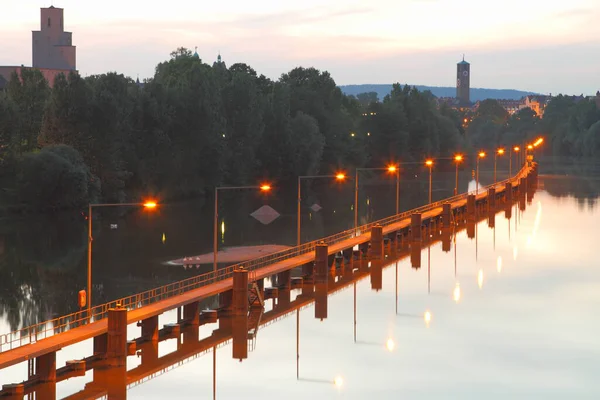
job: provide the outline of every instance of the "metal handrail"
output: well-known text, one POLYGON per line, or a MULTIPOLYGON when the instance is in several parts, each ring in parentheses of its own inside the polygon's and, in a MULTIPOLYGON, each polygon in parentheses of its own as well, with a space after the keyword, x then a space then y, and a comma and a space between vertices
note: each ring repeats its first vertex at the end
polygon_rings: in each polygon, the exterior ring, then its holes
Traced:
MULTIPOLYGON (((89 311, 83 310, 32 325, 0 336, 0 353, 24 345, 29 344, 79 326, 95 322, 107 317, 108 309, 120 306, 132 310, 196 289, 209 284, 231 278, 235 269, 244 268, 253 272, 249 277, 251 282, 256 279, 256 270, 269 265, 295 257, 313 252, 318 243, 332 245, 351 238, 368 234, 371 228, 376 225, 384 226, 393 224, 408 218, 412 214, 425 212, 438 208, 444 204, 466 199, 468 195, 477 194, 475 190, 460 194, 363 225, 359 227, 350 229, 287 249, 219 269, 215 272, 209 272, 119 299, 92 307, 89 311)), ((480 192, 506 184, 527 175, 528 167, 524 165, 514 177, 479 188, 480 192)))

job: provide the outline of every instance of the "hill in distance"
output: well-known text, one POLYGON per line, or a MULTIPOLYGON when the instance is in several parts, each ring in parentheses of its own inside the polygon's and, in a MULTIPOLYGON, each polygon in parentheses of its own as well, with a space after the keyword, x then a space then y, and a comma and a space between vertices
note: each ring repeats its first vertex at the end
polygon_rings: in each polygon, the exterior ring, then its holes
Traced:
MULTIPOLYGON (((498 89, 470 88, 470 97, 472 102, 488 99, 501 99, 518 100, 525 96, 537 94, 533 92, 529 92, 510 89, 498 89)), ((392 88, 392 84, 364 84, 360 85, 341 85, 339 86, 343 93, 347 95, 356 95, 367 92, 376 92, 380 101, 382 101, 386 95, 390 93, 392 88)), ((435 97, 456 97, 456 87, 435 87, 419 85, 408 85, 416 87, 420 91, 430 90, 435 97)))

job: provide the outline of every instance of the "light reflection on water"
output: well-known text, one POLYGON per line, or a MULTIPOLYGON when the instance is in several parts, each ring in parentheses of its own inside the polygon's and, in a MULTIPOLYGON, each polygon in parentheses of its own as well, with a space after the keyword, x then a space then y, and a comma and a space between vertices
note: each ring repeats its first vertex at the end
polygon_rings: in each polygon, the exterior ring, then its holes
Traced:
MULTIPOLYGON (((431 276, 429 282, 427 268, 411 269, 409 257, 399 262, 398 309, 395 313, 395 268, 384 267, 382 291, 373 291, 368 277, 356 283, 357 343, 353 339, 353 290, 343 290, 328 298, 328 318, 321 321, 314 318, 314 305, 300 312, 300 380, 296 380, 296 314, 259 330, 256 347, 242 363, 232 359, 231 343, 217 350, 217 398, 228 399, 273 397, 298 398, 397 398, 401 396, 412 399, 599 398, 600 387, 595 374, 600 361, 599 320, 592 317, 600 304, 600 258, 596 253, 600 216, 597 210, 579 210, 576 201, 559 200, 539 191, 533 203, 518 218, 515 211, 510 222, 497 214, 495 231, 489 228, 485 220, 478 224, 478 257, 475 241, 468 239, 465 231, 459 232, 456 242, 456 277, 453 251, 444 253, 440 243, 422 251, 422 258, 431 257, 431 276)), ((212 357, 211 352, 129 390, 128 398, 153 399, 210 397, 212 393, 212 357)), ((60 383, 57 387, 59 398, 80 391, 93 377, 89 371, 86 376, 60 383)), ((91 352, 91 340, 70 347, 57 354, 57 365, 91 352)), ((177 350, 176 339, 159 343, 159 357, 177 350)), ((2 382, 15 382, 10 376, 21 375, 23 366, 1 371, 2 382)), ((160 325, 176 321, 175 311, 160 316, 160 325)), ((127 370, 140 365, 140 358, 128 357, 127 370)), ((201 326, 200 337, 208 336, 216 325, 201 326)), ((132 324, 127 331, 130 339, 139 336, 140 330, 132 324)))

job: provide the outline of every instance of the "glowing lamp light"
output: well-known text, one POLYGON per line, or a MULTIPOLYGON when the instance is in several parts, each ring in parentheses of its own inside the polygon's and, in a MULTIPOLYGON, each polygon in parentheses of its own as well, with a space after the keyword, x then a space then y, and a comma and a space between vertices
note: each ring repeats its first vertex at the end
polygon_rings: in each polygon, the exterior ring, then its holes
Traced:
POLYGON ((455 161, 459 162, 463 160, 463 156, 461 155, 456 155, 454 158, 455 161))
POLYGON ((486 154, 485 152, 481 152, 477 155, 481 158, 483 158, 487 155, 486 154))
POLYGON ((480 269, 478 273, 478 276, 477 280, 479 289, 482 289, 484 278, 483 270, 480 269))
POLYGON ((461 296, 461 290, 459 284, 457 283, 454 290, 453 295, 454 300, 457 304, 460 300, 461 296))
POLYGON ((153 209, 157 207, 157 203, 153 201, 148 201, 143 203, 143 207, 149 209, 153 209))
POLYGON ((271 190, 271 186, 267 184, 264 184, 260 186, 260 190, 263 191, 267 191, 271 190))
POLYGON ((533 146, 532 145, 528 145, 527 148, 527 149, 531 149, 529 150, 533 149, 533 146))
POLYGON ((537 142, 534 142, 533 146, 536 147, 543 143, 543 138, 540 138, 535 141, 537 142))
POLYGON ((512 149, 516 152, 520 151, 520 147, 518 146, 516 146, 512 149))
POLYGON ((425 163, 426 165, 431 167, 433 164, 433 160, 427 160, 425 163))
POLYGON ((336 179, 339 180, 344 180, 346 177, 347 176, 343 173, 337 173, 335 176, 336 179))
POLYGON ((399 169, 394 165, 390 165, 390 167, 389 165, 387 169, 388 171, 389 172, 395 172, 399 169))
POLYGON ((430 312, 430 311, 427 310, 424 314, 424 320, 427 325, 431 322, 432 316, 430 312))
POLYGON ((395 343, 392 338, 389 338, 386 343, 386 347, 388 351, 392 352, 393 351, 395 347, 395 343))
POLYGON ((340 387, 343 385, 343 378, 341 376, 337 376, 334 380, 334 382, 335 386, 340 387))
POLYGON ((499 155, 503 155, 505 151, 504 149, 498 149, 497 151, 499 155))

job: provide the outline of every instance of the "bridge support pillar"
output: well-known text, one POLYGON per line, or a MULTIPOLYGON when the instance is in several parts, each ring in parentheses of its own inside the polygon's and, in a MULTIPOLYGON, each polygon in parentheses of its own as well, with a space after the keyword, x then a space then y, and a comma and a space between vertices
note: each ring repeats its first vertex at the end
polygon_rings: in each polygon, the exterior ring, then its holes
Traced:
POLYGON ((233 290, 228 290, 224 292, 223 292, 218 295, 219 303, 219 308, 223 309, 224 310, 223 314, 227 316, 230 312, 232 307, 233 295, 233 290))
POLYGON ((111 366, 121 366, 125 364, 127 353, 127 308, 117 307, 108 310, 107 356, 110 360, 111 366))
POLYGON ((488 210, 492 210, 495 209, 496 205, 496 195, 495 188, 489 188, 487 194, 488 210))
POLYGON ((327 277, 328 269, 328 245, 323 243, 318 243, 315 247, 315 283, 320 282, 326 281, 327 277))
POLYGON ((315 318, 319 319, 323 319, 327 318, 327 296, 328 274, 328 245, 322 243, 318 243, 315 248, 315 318))
POLYGON ((309 262, 311 263, 304 264, 302 267, 302 272, 304 281, 302 282, 307 283, 314 283, 314 262, 309 262))
POLYGON ((422 239, 422 233, 421 235, 422 227, 422 214, 418 213, 416 213, 411 215, 411 238, 413 242, 415 241, 419 241, 419 243, 422 239))
POLYGON ((103 354, 101 355, 106 355, 107 349, 107 336, 109 336, 105 333, 94 337, 93 340, 93 351, 94 355, 103 354))
POLYGON ((384 254, 383 239, 383 227, 379 225, 376 225, 371 228, 371 240, 370 238, 371 246, 371 259, 382 259, 384 254))
POLYGON ((475 216, 476 212, 476 196, 473 194, 467 196, 467 202, 466 207, 467 211, 467 215, 472 218, 475 216))
POLYGON ((287 270, 277 274, 278 292, 277 301, 277 305, 280 306, 282 305, 285 306, 289 304, 291 300, 290 294, 291 284, 291 271, 287 270))
POLYGON ((159 316, 154 316, 141 321, 142 322, 137 324, 141 327, 141 335, 143 340, 150 341, 158 341, 158 322, 159 316))
POLYGON ((39 382, 43 383, 52 382, 56 382, 56 352, 52 352, 43 355, 36 358, 36 373, 39 382))
POLYGON ((525 194, 527 190, 527 178, 523 178, 525 177, 521 178, 520 177, 519 186, 519 190, 520 194, 525 194))
POLYGON ((505 188, 504 195, 505 201, 509 206, 512 202, 512 191, 513 191, 512 187, 512 183, 508 182, 505 184, 505 188))
POLYGON ((359 250, 360 258, 361 260, 367 256, 369 245, 368 243, 363 243, 359 244, 359 250))
POLYGON ((444 227, 450 227, 451 223, 452 215, 452 207, 450 203, 444 203, 442 206, 442 222, 444 227))
POLYGON ((194 301, 194 302, 184 305, 183 310, 183 318, 186 323, 192 325, 199 326, 199 301, 194 301))
POLYGON ((242 316, 247 317, 248 313, 248 270, 241 268, 233 271, 233 299, 232 303, 233 307, 232 311, 234 316, 242 316))
POLYGON ((354 249, 351 248, 343 250, 344 269, 352 271, 354 258, 353 255, 353 250, 354 249))

